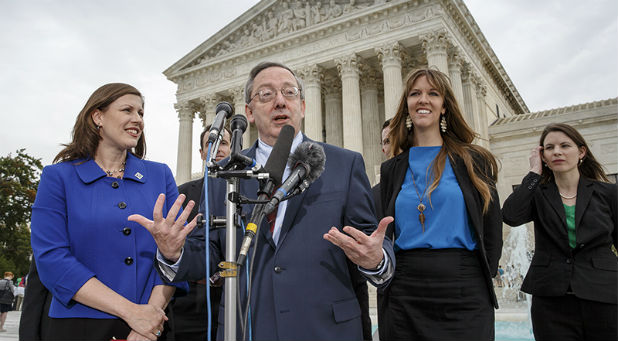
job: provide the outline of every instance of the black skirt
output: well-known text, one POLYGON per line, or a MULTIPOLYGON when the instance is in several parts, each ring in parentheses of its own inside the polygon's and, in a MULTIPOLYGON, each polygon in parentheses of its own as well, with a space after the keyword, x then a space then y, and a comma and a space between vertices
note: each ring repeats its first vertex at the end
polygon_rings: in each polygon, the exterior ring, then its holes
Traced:
POLYGON ((42 340, 96 340, 107 341, 115 339, 126 339, 131 330, 127 323, 120 319, 103 319, 81 318, 50 318, 49 324, 42 332, 42 340))
POLYGON ((383 319, 385 325, 380 327, 382 336, 387 340, 494 340, 494 311, 477 253, 463 249, 414 249, 396 253, 396 268, 386 303, 385 315, 383 319))

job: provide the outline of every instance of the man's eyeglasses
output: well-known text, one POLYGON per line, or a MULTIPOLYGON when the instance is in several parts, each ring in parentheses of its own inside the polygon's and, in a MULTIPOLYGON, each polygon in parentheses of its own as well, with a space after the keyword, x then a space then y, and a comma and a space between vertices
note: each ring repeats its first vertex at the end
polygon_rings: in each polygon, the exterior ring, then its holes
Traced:
MULTIPOLYGON (((251 102, 256 96, 259 97, 259 101, 262 103, 267 103, 273 100, 276 96, 277 90, 269 87, 266 87, 261 89, 253 96, 249 102, 251 102)), ((299 93, 299 89, 296 87, 285 87, 278 90, 286 98, 295 98, 299 93)))

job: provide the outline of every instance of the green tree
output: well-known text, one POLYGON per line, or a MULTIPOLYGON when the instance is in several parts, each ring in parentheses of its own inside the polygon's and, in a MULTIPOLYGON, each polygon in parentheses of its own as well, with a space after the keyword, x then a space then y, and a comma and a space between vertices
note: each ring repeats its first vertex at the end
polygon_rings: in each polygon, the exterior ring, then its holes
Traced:
POLYGON ((15 157, 10 153, 5 157, 0 157, 0 272, 11 271, 18 277, 28 272, 32 252, 30 244, 30 234, 29 225, 31 214, 31 207, 35 199, 42 167, 41 161, 27 154, 24 148, 16 151, 15 157))

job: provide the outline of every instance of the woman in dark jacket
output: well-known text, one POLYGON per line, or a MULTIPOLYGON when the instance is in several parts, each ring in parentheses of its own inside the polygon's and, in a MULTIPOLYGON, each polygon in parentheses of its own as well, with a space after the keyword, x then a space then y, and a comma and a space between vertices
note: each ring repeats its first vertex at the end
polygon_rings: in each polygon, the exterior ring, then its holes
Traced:
POLYGON ((391 152, 394 157, 381 166, 381 186, 382 216, 394 216, 395 220, 387 232, 395 244, 397 266, 392 283, 379 297, 379 327, 381 340, 492 340, 494 336, 494 307, 498 307, 491 279, 496 273, 502 246, 502 223, 495 183, 498 168, 494 157, 485 149, 472 143, 476 135, 464 120, 446 75, 436 70, 422 69, 408 75, 398 110, 390 125, 391 152))
POLYGON ((532 150, 530 158, 530 171, 524 178, 521 185, 506 200, 503 207, 503 216, 506 223, 514 227, 534 220, 535 236, 535 252, 531 265, 522 285, 522 291, 533 295, 531 313, 535 340, 617 340, 618 336, 616 324, 618 307, 618 264, 615 247, 618 239, 617 216, 617 188, 615 184, 610 184, 600 165, 595 159, 582 136, 571 126, 564 124, 550 124, 543 130, 539 145, 532 150))

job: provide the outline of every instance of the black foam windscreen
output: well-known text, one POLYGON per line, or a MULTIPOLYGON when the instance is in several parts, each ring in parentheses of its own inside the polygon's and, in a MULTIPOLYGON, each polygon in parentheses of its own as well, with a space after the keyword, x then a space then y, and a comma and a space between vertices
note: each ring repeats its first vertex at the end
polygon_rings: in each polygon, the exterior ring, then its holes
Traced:
POLYGON ((291 125, 286 125, 281 128, 280 133, 277 139, 270 155, 264 167, 264 170, 269 173, 270 178, 272 179, 276 186, 281 185, 283 175, 290 152, 292 143, 294 138, 295 130, 291 125))
POLYGON ((310 184, 318 178, 324 170, 326 157, 322 146, 315 142, 305 141, 298 146, 293 154, 290 155, 288 163, 291 168, 293 168, 299 164, 304 164, 308 170, 308 172, 303 179, 310 184))

